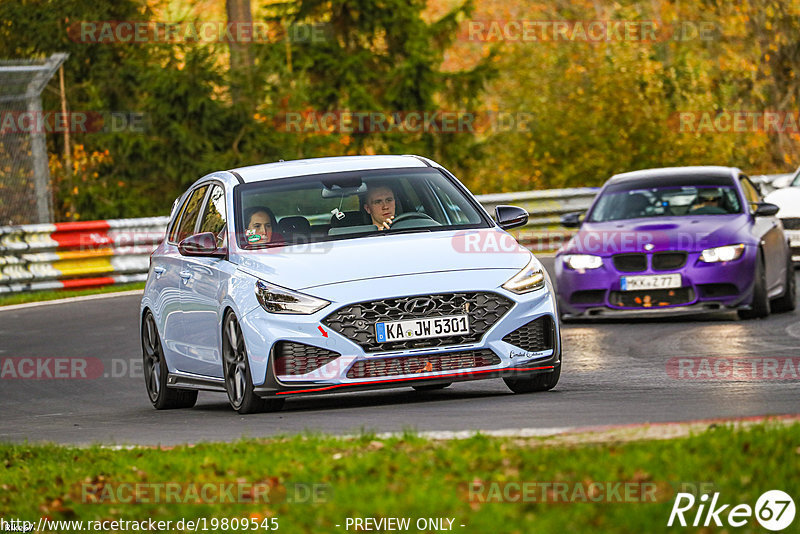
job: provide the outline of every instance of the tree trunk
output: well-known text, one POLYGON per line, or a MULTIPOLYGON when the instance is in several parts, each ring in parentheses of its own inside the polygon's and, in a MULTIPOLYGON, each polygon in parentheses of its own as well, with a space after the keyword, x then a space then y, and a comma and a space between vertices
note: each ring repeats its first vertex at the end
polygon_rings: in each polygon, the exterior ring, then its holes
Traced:
POLYGON ((252 73, 253 59, 251 53, 250 42, 253 38, 251 0, 226 0, 226 7, 228 23, 232 24, 231 33, 234 38, 229 42, 230 56, 231 92, 234 102, 240 102, 243 92, 252 88, 252 73), (238 36, 244 36, 241 40, 238 36))

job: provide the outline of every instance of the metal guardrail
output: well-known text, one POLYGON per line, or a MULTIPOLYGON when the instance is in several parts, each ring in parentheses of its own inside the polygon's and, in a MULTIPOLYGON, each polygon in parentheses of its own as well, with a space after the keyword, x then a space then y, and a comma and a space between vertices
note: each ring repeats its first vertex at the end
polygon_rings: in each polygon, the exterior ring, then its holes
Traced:
MULTIPOLYGON (((149 264, 149 255, 163 238, 169 217, 148 218, 0 227, 0 294, 35 290, 90 287, 146 280, 149 264)), ((585 211, 590 206, 599 188, 575 188, 482 195, 477 198, 489 213, 494 213, 495 206, 505 204, 516 205, 527 210, 530 216, 527 225, 511 232, 519 242, 534 252, 550 252, 556 250, 569 240, 575 231, 560 227, 560 216, 568 212, 585 211)))
POLYGON ((520 243, 534 252, 551 252, 557 250, 571 238, 575 232, 560 226, 560 216, 572 212, 588 210, 599 188, 574 188, 481 195, 476 198, 491 215, 497 205, 507 204, 522 207, 530 213, 528 223, 523 227, 510 232, 520 243))
POLYGON ((0 294, 5 293, 51 289, 71 289, 141 281, 145 280, 149 265, 149 255, 163 238, 168 218, 164 217, 110 220, 0 227, 0 294))

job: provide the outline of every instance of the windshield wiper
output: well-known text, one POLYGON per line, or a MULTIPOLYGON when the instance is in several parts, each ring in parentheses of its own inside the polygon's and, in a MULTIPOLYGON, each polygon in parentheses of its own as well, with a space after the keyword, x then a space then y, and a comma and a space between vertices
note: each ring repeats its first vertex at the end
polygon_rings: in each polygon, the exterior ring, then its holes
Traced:
POLYGON ((431 228, 426 228, 411 228, 396 230, 391 229, 382 231, 377 231, 373 233, 367 234, 366 237, 370 237, 390 235, 396 235, 412 233, 423 232, 431 232, 431 228))

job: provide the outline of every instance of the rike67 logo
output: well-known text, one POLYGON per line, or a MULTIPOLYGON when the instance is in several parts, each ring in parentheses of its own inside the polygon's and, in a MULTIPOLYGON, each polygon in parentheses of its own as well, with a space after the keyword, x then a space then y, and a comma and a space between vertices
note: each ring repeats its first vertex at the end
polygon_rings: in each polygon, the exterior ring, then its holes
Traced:
POLYGON ((795 517, 796 510, 794 501, 788 494, 780 490, 769 490, 762 494, 757 500, 754 508, 747 504, 732 505, 720 502, 720 492, 715 492, 710 498, 708 494, 702 494, 698 500, 691 493, 677 493, 667 524, 668 528, 674 525, 700 527, 714 526, 721 527, 726 524, 732 527, 741 527, 745 525, 754 517, 762 527, 771 531, 782 531, 791 525, 795 517))

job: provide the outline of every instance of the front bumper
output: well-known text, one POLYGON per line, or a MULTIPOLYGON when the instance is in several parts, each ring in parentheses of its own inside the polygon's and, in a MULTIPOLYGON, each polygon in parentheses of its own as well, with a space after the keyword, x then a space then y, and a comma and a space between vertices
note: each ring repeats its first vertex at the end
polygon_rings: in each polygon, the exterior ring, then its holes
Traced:
MULTIPOLYGON (((462 291, 465 286, 471 291, 495 293, 512 301, 512 307, 475 342, 436 347, 399 349, 388 351, 366 352, 358 343, 324 324, 323 320, 335 311, 361 299, 352 294, 348 302, 332 298, 333 304, 315 314, 307 316, 268 314, 259 309, 245 315, 240 321, 247 344, 255 392, 262 397, 332 393, 336 392, 438 384, 501 377, 515 377, 550 372, 560 365, 561 353, 560 331, 554 295, 551 286, 523 295, 516 295, 495 286, 485 286, 486 278, 478 273, 464 273, 457 277, 440 273, 415 276, 413 287, 417 295, 449 294, 462 291), (304 374, 289 374, 283 365, 277 370, 275 350, 280 342, 307 345, 325 354, 339 354, 334 359, 304 374), (552 343, 546 350, 526 351, 503 340, 509 334, 539 319, 550 321, 552 343), (353 373, 354 366, 379 366, 383 363, 411 361, 434 363, 428 366, 400 365, 401 371, 366 377, 353 373), (440 361, 478 353, 492 355, 492 364, 474 367, 460 365, 455 368, 446 368, 440 361)), ((408 295, 396 291, 388 292, 384 281, 359 281, 359 294, 368 295, 374 300, 395 298, 408 295)))
POLYGON ((673 317, 690 316, 708 313, 718 313, 722 311, 727 311, 739 309, 746 309, 750 306, 737 306, 733 307, 724 305, 716 302, 703 302, 685 306, 676 306, 667 308, 633 309, 616 309, 608 307, 597 307, 586 309, 578 313, 562 312, 562 319, 597 318, 603 317, 610 318, 635 318, 658 317, 673 317))
POLYGON ((611 257, 604 257, 602 268, 581 272, 568 269, 564 266, 561 256, 557 256, 555 266, 561 314, 565 318, 592 317, 602 316, 627 317, 648 315, 675 316, 743 309, 748 308, 752 299, 757 248, 747 247, 742 257, 732 262, 706 263, 699 261, 700 252, 689 253, 685 265, 679 269, 666 271, 654 271, 649 256, 646 271, 624 272, 617 270, 611 257), (675 274, 681 274, 682 286, 675 290, 676 296, 665 298, 668 304, 661 305, 658 290, 635 292, 641 295, 642 304, 631 304, 630 299, 635 293, 621 291, 621 277, 626 276, 675 274))
POLYGON ((560 354, 535 363, 528 367, 509 367, 502 369, 478 369, 454 373, 438 373, 425 376, 404 377, 398 378, 322 385, 317 383, 307 384, 294 384, 290 385, 282 383, 272 374, 263 385, 254 387, 254 392, 261 397, 282 397, 294 395, 306 395, 373 390, 417 386, 444 384, 494 378, 516 378, 554 371, 556 367, 560 365, 560 354))

